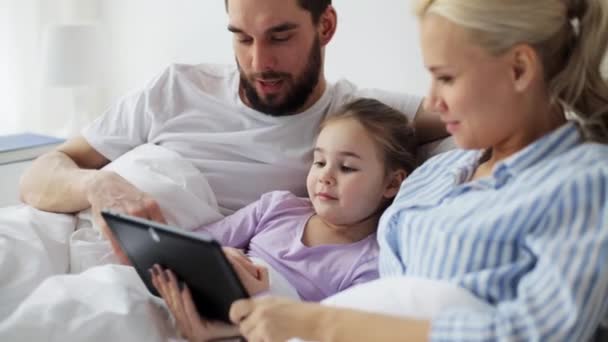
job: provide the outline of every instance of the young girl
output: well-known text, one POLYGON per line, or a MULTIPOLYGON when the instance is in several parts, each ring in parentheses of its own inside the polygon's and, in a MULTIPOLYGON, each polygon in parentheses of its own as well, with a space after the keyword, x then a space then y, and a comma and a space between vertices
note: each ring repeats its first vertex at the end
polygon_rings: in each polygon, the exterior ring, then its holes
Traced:
MULTIPOLYGON (((375 100, 360 99, 346 105, 336 114, 327 118, 322 124, 314 149, 314 159, 307 178, 308 198, 300 198, 288 192, 278 191, 265 194, 257 201, 218 222, 199 228, 217 239, 222 245, 246 250, 247 256, 260 259, 286 279, 296 290, 302 300, 317 301, 357 284, 378 278, 377 263, 378 248, 375 234, 379 218, 399 189, 401 182, 416 166, 416 139, 405 115, 375 100)), ((263 267, 255 266, 237 251, 229 249, 226 253, 251 295, 268 290, 268 277, 263 267)), ((169 275, 157 269, 152 271, 155 284, 162 295, 169 275)))

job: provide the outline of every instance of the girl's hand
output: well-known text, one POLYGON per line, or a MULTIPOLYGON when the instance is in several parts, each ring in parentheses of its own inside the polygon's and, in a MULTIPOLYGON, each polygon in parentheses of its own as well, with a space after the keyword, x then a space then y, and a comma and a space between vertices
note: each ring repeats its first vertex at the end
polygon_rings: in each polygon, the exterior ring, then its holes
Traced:
POLYGON ((319 325, 318 320, 323 319, 323 314, 325 308, 318 304, 301 302, 275 297, 264 297, 252 299, 240 300, 232 304, 230 312, 230 318, 234 324, 238 324, 242 335, 250 342, 256 342, 260 341, 269 342, 278 341, 282 342, 294 337, 298 337, 305 340, 318 340, 315 335, 315 330, 319 325))
POLYGON ((208 341, 213 339, 233 337, 239 336, 239 332, 236 326, 226 324, 222 322, 212 322, 201 319, 192 299, 189 289, 185 286, 180 290, 175 275, 169 270, 164 270, 158 265, 155 266, 149 270, 152 276, 152 280, 153 284, 167 304, 169 309, 175 318, 178 330, 182 336, 191 342, 208 341))
POLYGON ((267 268, 259 265, 255 265, 241 250, 228 247, 223 247, 224 252, 228 260, 236 272, 248 293, 252 296, 269 290, 270 286, 269 275, 267 268))

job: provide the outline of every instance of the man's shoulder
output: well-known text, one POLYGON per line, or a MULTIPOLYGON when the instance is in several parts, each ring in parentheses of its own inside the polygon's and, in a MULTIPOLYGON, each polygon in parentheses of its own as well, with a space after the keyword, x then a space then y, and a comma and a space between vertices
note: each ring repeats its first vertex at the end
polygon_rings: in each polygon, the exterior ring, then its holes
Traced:
POLYGON ((191 98, 197 101, 207 96, 213 98, 224 99, 228 99, 232 98, 233 88, 235 77, 238 76, 238 71, 235 66, 215 64, 181 64, 175 63, 167 66, 143 88, 144 92, 157 101, 172 101, 177 97, 184 97, 191 98))
POLYGON ((227 64, 186 64, 174 63, 167 66, 162 73, 162 76, 168 79, 190 81, 195 83, 206 82, 222 82, 233 78, 238 72, 236 66, 227 64))
POLYGON ((332 99, 334 110, 345 104, 360 98, 371 98, 382 102, 398 110, 403 112, 411 119, 413 119, 422 101, 422 97, 418 95, 376 88, 370 88, 360 87, 348 80, 341 79, 332 85, 333 89, 332 99))

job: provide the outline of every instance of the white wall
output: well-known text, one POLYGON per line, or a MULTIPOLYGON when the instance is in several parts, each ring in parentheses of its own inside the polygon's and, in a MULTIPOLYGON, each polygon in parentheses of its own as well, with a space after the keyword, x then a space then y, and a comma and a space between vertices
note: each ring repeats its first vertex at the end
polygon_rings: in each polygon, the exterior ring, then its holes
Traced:
MULTIPOLYGON (((227 21, 223 0, 100 0, 100 17, 107 34, 107 68, 105 81, 108 89, 106 104, 111 103, 127 92, 140 86, 171 62, 198 63, 204 62, 219 63, 233 63, 234 59, 231 44, 231 37, 226 29, 227 21)), ((333 0, 338 13, 339 25, 338 32, 327 50, 326 74, 329 80, 347 78, 362 86, 425 94, 427 79, 419 56, 418 39, 415 20, 411 14, 410 1, 398 0, 378 0, 370 1, 348 0, 333 0)))

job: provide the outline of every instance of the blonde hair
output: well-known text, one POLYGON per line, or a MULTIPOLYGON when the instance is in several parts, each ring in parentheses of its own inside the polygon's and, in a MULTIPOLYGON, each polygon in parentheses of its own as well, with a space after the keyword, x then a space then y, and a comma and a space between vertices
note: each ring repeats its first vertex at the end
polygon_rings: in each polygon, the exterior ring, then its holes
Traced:
POLYGON ((419 0, 416 10, 418 16, 422 17, 428 13, 439 15, 473 32, 473 41, 497 56, 517 44, 524 43, 534 47, 541 59, 545 70, 545 78, 552 101, 561 104, 565 110, 572 112, 587 140, 608 143, 608 82, 602 76, 602 61, 608 49, 608 0, 419 0))

